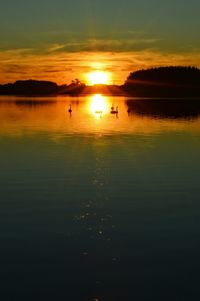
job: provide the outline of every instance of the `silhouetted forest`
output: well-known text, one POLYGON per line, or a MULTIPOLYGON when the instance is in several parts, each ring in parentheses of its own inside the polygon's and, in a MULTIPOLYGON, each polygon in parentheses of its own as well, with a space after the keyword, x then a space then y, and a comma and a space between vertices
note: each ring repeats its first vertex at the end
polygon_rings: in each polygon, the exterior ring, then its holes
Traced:
POLYGON ((100 93, 106 95, 120 95, 124 94, 123 90, 119 86, 115 85, 100 85, 100 84, 92 86, 87 86, 83 83, 77 79, 72 81, 69 85, 62 85, 60 86, 53 82, 47 81, 38 81, 34 80, 18 81, 12 84, 0 85, 0 95, 27 95, 31 96, 60 95, 69 95, 73 96, 82 95, 88 95, 100 93))
POLYGON ((68 85, 60 85, 60 86, 53 82, 47 81, 27 80, 21 81, 23 80, 17 81, 11 85, 11 83, 3 85, 0 85, 0 95, 52 95, 65 94, 74 95, 81 94, 81 93, 84 88, 86 86, 77 79, 73 81, 68 85))
POLYGON ((122 88, 127 94, 139 97, 200 97, 200 69, 193 67, 185 67, 175 66, 173 67, 163 67, 155 68, 133 72, 129 75, 125 83, 122 88))
POLYGON ((31 80, 23 81, 21 80, 16 82, 12 84, 8 83, 10 84, 1 85, 0 88, 0 94, 13 95, 33 95, 37 94, 40 95, 53 94, 58 92, 59 86, 55 83, 47 81, 39 81, 31 80))
POLYGON ((178 98, 191 97, 200 97, 200 69, 193 67, 185 67, 176 66, 172 67, 162 67, 136 71, 131 73, 130 74, 125 82, 122 86, 112 85, 102 85, 88 86, 76 79, 72 81, 69 85, 60 85, 60 86, 53 82, 47 81, 25 80, 16 81, 15 83, 11 84, 0 85, 0 95, 60 95, 58 94, 67 95, 85 95, 99 93, 110 95, 128 95, 138 97, 156 97, 173 98, 180 97, 178 98))

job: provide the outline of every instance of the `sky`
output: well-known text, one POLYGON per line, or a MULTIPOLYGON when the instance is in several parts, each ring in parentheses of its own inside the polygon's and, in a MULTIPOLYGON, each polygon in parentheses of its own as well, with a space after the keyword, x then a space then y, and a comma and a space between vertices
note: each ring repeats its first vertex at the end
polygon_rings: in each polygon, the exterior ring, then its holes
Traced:
POLYGON ((124 82, 129 73, 135 70, 164 65, 187 65, 200 66, 200 40, 199 36, 200 20, 199 16, 200 6, 200 0, 85 0, 17 0, 0 0, 0 83, 13 82, 19 79, 31 79, 52 80, 59 84, 68 83, 76 77, 83 81, 87 81, 87 74, 92 71, 99 70, 110 72, 113 84, 120 84, 124 82))

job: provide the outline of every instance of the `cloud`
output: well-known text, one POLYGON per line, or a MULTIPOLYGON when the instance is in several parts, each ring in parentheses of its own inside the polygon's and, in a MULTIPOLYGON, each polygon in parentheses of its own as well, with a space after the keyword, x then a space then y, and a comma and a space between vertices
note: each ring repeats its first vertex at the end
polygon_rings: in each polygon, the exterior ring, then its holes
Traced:
POLYGON ((125 39, 97 39, 93 38, 95 39, 87 39, 83 41, 75 41, 73 40, 68 42, 64 44, 53 44, 48 47, 48 49, 44 49, 44 51, 51 52, 78 52, 85 51, 89 52, 100 51, 105 52, 110 51, 119 52, 126 51, 141 50, 146 49, 148 44, 148 47, 153 46, 160 41, 160 39, 150 38, 125 39))
MULTIPOLYGON (((112 74, 113 82, 119 84, 123 83, 130 72, 143 68, 168 65, 187 65, 200 66, 200 53, 198 49, 191 50, 190 52, 184 52, 180 53, 159 51, 159 50, 148 48, 142 50, 114 52, 116 51, 90 51, 70 52, 65 50, 66 45, 56 45, 51 49, 47 49, 44 53, 35 52, 35 49, 19 49, 3 51, 0 51, 0 83, 14 82, 19 79, 37 79, 54 81, 60 84, 72 82, 70 81, 77 77, 85 82, 87 73, 95 69, 98 64, 103 70, 109 71, 112 74)), ((98 45, 104 42, 103 41, 98 41, 98 45)), ((96 43, 96 41, 92 39, 91 43, 96 43)))

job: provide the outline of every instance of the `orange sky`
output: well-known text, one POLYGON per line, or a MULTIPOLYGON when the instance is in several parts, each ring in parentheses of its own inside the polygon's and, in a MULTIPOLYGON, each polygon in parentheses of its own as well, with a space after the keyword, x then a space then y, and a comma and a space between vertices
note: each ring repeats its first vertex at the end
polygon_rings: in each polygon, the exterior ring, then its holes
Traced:
POLYGON ((62 84, 70 83, 73 79, 78 78, 82 81, 88 83, 88 73, 97 70, 102 70, 110 73, 110 83, 117 84, 122 84, 130 72, 138 69, 166 65, 187 65, 200 66, 200 53, 197 51, 178 53, 169 53, 153 50, 147 50, 130 52, 70 52, 68 53, 56 50, 59 46, 54 45, 54 47, 42 54, 35 52, 31 49, 21 49, 0 51, 0 59, 1 63, 0 68, 0 83, 4 83, 13 82, 20 79, 27 79, 50 80, 62 84))
POLYGON ((200 6, 200 1, 196 0, 185 1, 181 0, 165 1, 156 0, 152 1, 146 0, 101 0, 95 1, 89 0, 85 1, 81 0, 41 0, 30 1, 24 0, 17 1, 11 0, 1 1, 0 16, 1 21, 0 32, 0 83, 13 82, 17 80, 35 79, 55 81, 59 84, 69 84, 75 77, 87 83, 87 73, 99 70, 111 73, 110 83, 122 84, 130 72, 143 68, 170 65, 189 65, 200 67, 200 41, 199 36, 200 20, 199 16, 200 6))

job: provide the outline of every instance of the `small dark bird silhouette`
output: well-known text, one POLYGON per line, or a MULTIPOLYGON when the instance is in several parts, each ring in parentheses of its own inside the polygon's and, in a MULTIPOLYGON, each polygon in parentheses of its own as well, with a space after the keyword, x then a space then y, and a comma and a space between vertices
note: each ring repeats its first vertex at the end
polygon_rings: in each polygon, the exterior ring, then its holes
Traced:
POLYGON ((72 107, 70 103, 68 112, 71 114, 72 112, 72 107))
POLYGON ((111 107, 111 112, 109 113, 114 114, 116 114, 117 116, 118 112, 118 107, 117 105, 116 110, 114 110, 114 107, 111 107))

